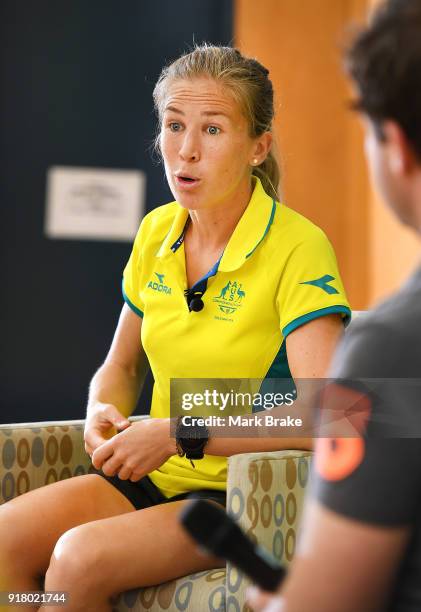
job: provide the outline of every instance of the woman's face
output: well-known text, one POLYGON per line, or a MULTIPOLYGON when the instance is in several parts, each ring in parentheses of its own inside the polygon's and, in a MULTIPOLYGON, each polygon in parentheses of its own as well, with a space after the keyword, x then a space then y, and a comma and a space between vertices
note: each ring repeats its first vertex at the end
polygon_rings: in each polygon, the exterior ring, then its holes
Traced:
POLYGON ((264 158, 257 140, 250 137, 248 122, 228 89, 213 79, 204 77, 190 80, 176 80, 169 86, 164 107, 160 142, 168 183, 175 198, 182 206, 193 210, 214 208, 229 202, 238 194, 250 188, 250 167, 254 158, 258 157, 260 163, 264 158))

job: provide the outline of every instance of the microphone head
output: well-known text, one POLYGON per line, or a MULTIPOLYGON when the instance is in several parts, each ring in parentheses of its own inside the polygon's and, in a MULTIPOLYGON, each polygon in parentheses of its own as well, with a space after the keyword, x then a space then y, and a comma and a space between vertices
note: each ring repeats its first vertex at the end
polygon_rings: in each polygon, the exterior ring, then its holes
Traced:
POLYGON ((279 566, 276 560, 247 537, 231 517, 219 506, 202 499, 195 499, 183 508, 178 518, 186 530, 206 552, 210 553, 221 559, 227 559, 259 585, 262 589, 273 592, 277 589, 285 574, 285 570, 279 566))
POLYGON ((189 303, 189 310, 192 311, 197 312, 201 311, 204 307, 204 304, 203 300, 199 297, 193 297, 189 303))
POLYGON ((239 529, 223 509, 203 499, 193 499, 180 513, 180 522, 193 539, 209 552, 218 556, 223 552, 220 547, 221 543, 221 536, 224 541, 228 531, 239 529))

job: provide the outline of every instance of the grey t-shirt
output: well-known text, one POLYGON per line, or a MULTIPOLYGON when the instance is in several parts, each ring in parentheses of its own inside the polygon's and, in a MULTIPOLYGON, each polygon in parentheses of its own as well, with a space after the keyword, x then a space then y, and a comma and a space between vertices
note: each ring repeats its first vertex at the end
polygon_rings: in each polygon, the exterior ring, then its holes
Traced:
POLYGON ((313 476, 312 494, 325 506, 338 513, 368 523, 385 526, 409 525, 411 529, 411 538, 396 578, 388 609, 397 612, 421 611, 421 340, 421 266, 396 295, 354 323, 346 335, 336 354, 331 375, 341 385, 367 389, 371 410, 364 436, 364 451, 359 464, 342 478, 331 478, 321 471, 315 470, 313 476))

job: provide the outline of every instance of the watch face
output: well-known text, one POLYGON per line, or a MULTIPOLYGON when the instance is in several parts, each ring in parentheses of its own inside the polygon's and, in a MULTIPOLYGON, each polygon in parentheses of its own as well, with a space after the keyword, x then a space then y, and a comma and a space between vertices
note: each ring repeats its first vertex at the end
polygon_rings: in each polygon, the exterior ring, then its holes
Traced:
POLYGON ((204 426, 200 426, 196 425, 186 426, 181 423, 177 425, 176 432, 176 437, 182 440, 197 440, 195 441, 204 440, 208 440, 209 436, 209 430, 204 426))
POLYGON ((179 418, 176 429, 176 441, 181 446, 181 450, 185 452, 187 457, 202 458, 204 454, 203 450, 209 439, 209 430, 204 426, 200 426, 195 424, 191 426, 185 426, 179 418))
POLYGON ((192 450, 201 448, 204 444, 206 441, 205 439, 185 438, 180 438, 180 442, 184 450, 185 449, 192 449, 192 450))

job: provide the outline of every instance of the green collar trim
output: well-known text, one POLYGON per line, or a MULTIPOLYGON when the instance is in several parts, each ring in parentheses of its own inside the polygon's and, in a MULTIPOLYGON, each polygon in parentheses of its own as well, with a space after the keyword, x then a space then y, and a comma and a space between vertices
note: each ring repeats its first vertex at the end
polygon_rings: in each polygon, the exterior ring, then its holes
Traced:
POLYGON ((251 256, 263 240, 268 232, 273 221, 275 215, 276 207, 276 202, 274 199, 271 213, 267 226, 263 235, 251 252, 246 255, 246 259, 251 256))
MULTIPOLYGON (((253 176, 254 186, 251 198, 247 206, 227 244, 219 264, 219 271, 228 272, 238 269, 255 251, 267 235, 275 217, 276 207, 276 201, 266 194, 258 177, 253 176)), ((182 235, 189 215, 188 210, 178 205, 176 213, 171 226, 157 253, 158 258, 174 254, 172 248, 182 235)))

